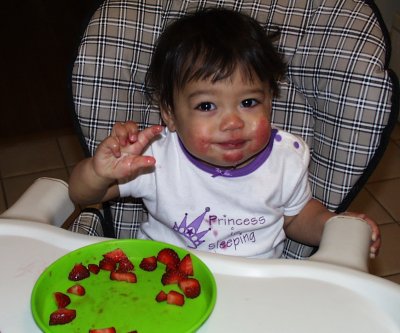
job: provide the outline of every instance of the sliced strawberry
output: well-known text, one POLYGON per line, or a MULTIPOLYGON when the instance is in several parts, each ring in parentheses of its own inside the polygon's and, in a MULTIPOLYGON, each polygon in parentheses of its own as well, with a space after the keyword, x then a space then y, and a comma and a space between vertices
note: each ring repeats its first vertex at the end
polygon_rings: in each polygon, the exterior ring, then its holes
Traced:
POLYGON ((198 280, 194 278, 185 278, 180 280, 178 284, 180 289, 181 289, 185 296, 189 298, 195 298, 200 295, 201 289, 200 284, 198 280))
POLYGON ((189 276, 193 276, 194 275, 193 264, 190 254, 187 254, 180 262, 178 266, 178 269, 185 274, 189 276))
POLYGON ((181 306, 183 306, 185 301, 184 299, 184 295, 176 291, 172 290, 173 291, 169 291, 167 295, 167 303, 170 304, 181 306))
POLYGON ((116 329, 113 327, 108 327, 110 328, 96 329, 89 329, 89 333, 116 333, 116 329))
POLYGON ((176 284, 178 284, 181 279, 188 277, 178 270, 170 270, 168 271, 162 275, 161 281, 163 285, 176 284))
POLYGON ((176 269, 180 261, 178 254, 173 249, 169 248, 165 248, 161 250, 160 250, 157 256, 157 260, 162 263, 166 265, 166 270, 171 270, 176 269))
POLYGON ((103 270, 112 271, 116 270, 117 264, 114 260, 106 258, 103 258, 99 263, 99 268, 103 270))
POLYGON ((158 302, 162 302, 167 300, 167 295, 164 291, 160 291, 156 296, 156 301, 158 302))
POLYGON ((59 308, 61 309, 58 309, 52 313, 51 313, 49 321, 49 325, 56 325, 65 324, 71 322, 76 316, 76 310, 63 308, 59 308))
POLYGON ((134 268, 134 266, 132 262, 127 258, 124 258, 119 261, 118 268, 117 270, 120 272, 128 272, 133 270, 134 268))
POLYGON ((76 296, 81 296, 85 295, 85 289, 82 285, 76 284, 67 289, 67 292, 71 294, 78 295, 76 296))
POLYGON ((69 305, 71 301, 69 296, 61 292, 56 292, 52 295, 54 295, 55 303, 56 301, 57 308, 64 308, 68 305, 69 305))
POLYGON ((81 263, 77 264, 76 263, 70 272, 68 278, 73 281, 78 281, 89 277, 90 275, 90 271, 81 263))
POLYGON ((157 258, 154 256, 150 256, 152 257, 143 258, 140 264, 139 265, 140 268, 146 271, 154 271, 157 267, 157 258))
POLYGON ((104 258, 110 259, 116 262, 120 262, 123 259, 127 258, 127 257, 123 250, 119 248, 116 249, 111 251, 103 255, 104 258))
POLYGON ((88 270, 92 273, 97 275, 99 272, 100 271, 100 267, 96 264, 89 264, 88 266, 88 270))
POLYGON ((130 283, 135 283, 137 282, 137 278, 135 273, 131 272, 122 272, 112 271, 110 274, 110 279, 112 280, 129 282, 130 283))

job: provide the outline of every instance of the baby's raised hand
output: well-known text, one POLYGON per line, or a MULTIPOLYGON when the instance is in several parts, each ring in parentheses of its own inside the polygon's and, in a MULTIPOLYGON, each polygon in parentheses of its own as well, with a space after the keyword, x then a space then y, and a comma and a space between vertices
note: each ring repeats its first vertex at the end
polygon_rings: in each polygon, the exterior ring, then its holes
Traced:
POLYGON ((93 160, 95 172, 99 175, 106 178, 118 180, 129 180, 135 178, 142 172, 154 166, 155 162, 154 157, 141 155, 147 146, 162 130, 163 126, 151 126, 140 132, 136 123, 132 121, 124 123, 116 123, 113 128, 111 135, 104 140, 99 146, 93 160))

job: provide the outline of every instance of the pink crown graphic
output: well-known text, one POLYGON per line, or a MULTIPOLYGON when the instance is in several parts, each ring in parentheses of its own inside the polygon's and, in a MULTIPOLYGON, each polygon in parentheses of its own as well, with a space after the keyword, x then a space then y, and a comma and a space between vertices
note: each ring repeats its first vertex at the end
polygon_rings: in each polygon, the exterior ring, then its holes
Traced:
POLYGON ((173 227, 173 230, 180 234, 190 241, 194 246, 187 246, 195 249, 205 241, 201 239, 211 230, 210 228, 204 231, 200 232, 198 231, 204 219, 206 214, 210 211, 210 207, 206 207, 204 212, 190 223, 191 224, 187 225, 187 212, 179 226, 175 223, 173 227))

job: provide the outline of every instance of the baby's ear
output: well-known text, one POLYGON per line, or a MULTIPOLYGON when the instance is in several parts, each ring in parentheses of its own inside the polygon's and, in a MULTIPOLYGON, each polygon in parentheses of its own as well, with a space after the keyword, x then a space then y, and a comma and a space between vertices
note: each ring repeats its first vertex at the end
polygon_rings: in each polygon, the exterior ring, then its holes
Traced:
POLYGON ((175 121, 175 117, 173 112, 171 108, 169 107, 161 107, 160 110, 162 119, 169 130, 171 132, 177 131, 176 130, 175 121))

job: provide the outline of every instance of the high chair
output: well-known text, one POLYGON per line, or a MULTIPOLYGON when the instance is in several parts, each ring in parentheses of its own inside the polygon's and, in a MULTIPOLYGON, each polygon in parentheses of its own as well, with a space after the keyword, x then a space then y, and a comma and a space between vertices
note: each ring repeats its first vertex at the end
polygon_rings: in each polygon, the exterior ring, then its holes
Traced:
MULTIPOLYGON (((146 101, 144 79, 156 39, 170 21, 188 12, 206 7, 221 6, 250 14, 264 26, 266 32, 280 31, 280 38, 276 42, 277 49, 283 53, 288 66, 287 77, 280 83, 281 95, 273 101, 272 121, 275 126, 300 136, 308 143, 312 154, 309 172, 313 196, 333 211, 344 212, 365 183, 378 163, 388 143, 390 133, 397 118, 399 93, 397 79, 388 68, 390 53, 388 34, 373 1, 351 0, 305 0, 297 1, 275 0, 201 0, 139 0, 106 0, 94 14, 89 23, 81 42, 72 73, 72 89, 76 115, 76 127, 88 157, 93 154, 97 146, 110 133, 114 123, 130 120, 138 122, 142 128, 152 124, 160 124, 160 117, 157 108, 146 101)), ((146 220, 146 212, 139 200, 123 199, 104 204, 101 210, 91 209, 83 211, 70 227, 71 231, 117 238, 135 238, 140 222, 146 220)), ((310 256, 315 249, 288 239, 285 247, 284 256, 290 258, 304 258, 310 256)))

